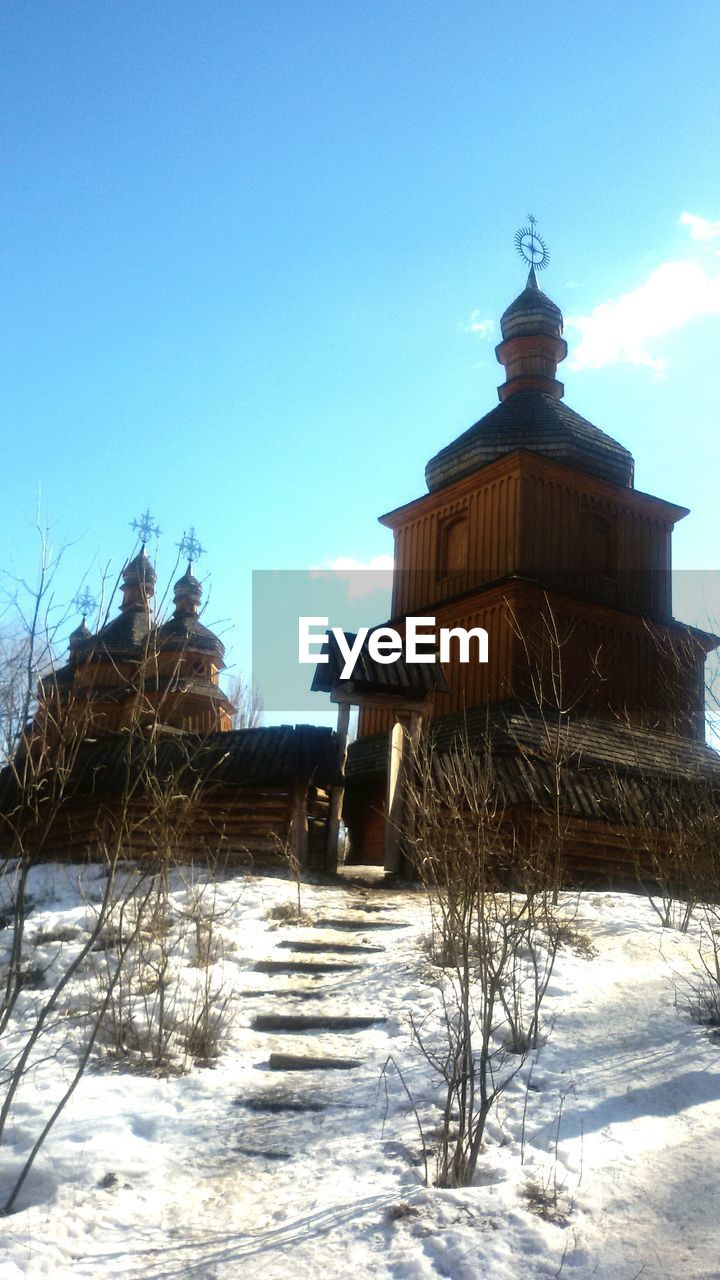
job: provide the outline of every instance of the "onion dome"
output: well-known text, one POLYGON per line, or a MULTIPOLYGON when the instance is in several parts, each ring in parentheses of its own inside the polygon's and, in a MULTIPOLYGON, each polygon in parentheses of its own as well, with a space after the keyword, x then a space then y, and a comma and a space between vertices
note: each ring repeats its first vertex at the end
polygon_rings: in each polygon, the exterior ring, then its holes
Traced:
POLYGON ((563 320, 561 311, 538 287, 534 270, 531 266, 526 288, 505 311, 501 319, 501 329, 503 340, 496 349, 496 358, 506 369, 506 382, 498 389, 499 399, 504 400, 519 391, 540 391, 560 399, 564 393, 563 384, 556 379, 557 367, 567 354, 567 345, 562 336, 563 320))
POLYGON ((92 638, 92 634, 86 624, 84 616, 80 625, 70 634, 68 642, 69 650, 71 657, 75 656, 79 650, 83 648, 87 641, 92 638))
POLYGON ((503 339, 507 340, 519 336, 532 336, 543 334, 558 338, 563 334, 563 316, 557 305, 539 289, 534 269, 531 267, 525 289, 509 306, 502 315, 500 325, 503 339))
POLYGON ((524 290, 505 311, 500 322, 503 340, 496 349, 497 360, 506 368, 506 381, 497 391, 501 403, 430 460, 425 471, 429 491, 434 491, 516 450, 526 450, 624 487, 633 487, 634 461, 629 451, 562 402, 565 387, 556 379, 557 367, 567 354, 567 345, 563 337, 563 316, 557 305, 539 290, 532 266, 524 290))
POLYGON ((176 615, 191 613, 197 614, 202 596, 202 587, 192 571, 192 565, 188 564, 187 572, 175 583, 174 592, 175 611, 176 615))
POLYGON ((202 586, 193 573, 190 562, 185 573, 174 585, 174 616, 158 628, 157 637, 158 650, 198 652, 212 655, 218 668, 224 666, 224 646, 217 636, 200 622, 198 616, 202 593, 202 586))
POLYGON ((146 555, 143 547, 139 554, 132 559, 124 568, 122 574, 122 582, 123 600, 121 606, 123 610, 138 604, 146 606, 153 595, 156 582, 156 573, 150 561, 146 555))

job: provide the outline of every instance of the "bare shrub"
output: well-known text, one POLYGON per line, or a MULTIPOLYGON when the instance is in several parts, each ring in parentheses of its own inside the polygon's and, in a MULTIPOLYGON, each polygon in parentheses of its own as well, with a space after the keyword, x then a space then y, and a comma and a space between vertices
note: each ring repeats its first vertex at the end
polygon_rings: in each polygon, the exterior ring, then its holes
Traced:
POLYGON ((415 862, 429 896, 433 925, 433 951, 443 965, 438 1016, 412 1024, 416 1044, 443 1084, 444 1098, 437 1154, 437 1185, 468 1186, 474 1175, 489 1114, 501 1093, 508 1087, 529 1051, 540 1042, 540 1012, 555 960, 553 892, 556 886, 554 852, 539 848, 528 854, 519 847, 512 823, 507 821, 495 780, 490 743, 472 747, 465 741, 442 757, 420 744, 415 752, 409 794, 414 813, 413 849, 415 862))
POLYGON ((642 780, 636 771, 617 773, 612 780, 615 803, 632 840, 638 882, 663 927, 686 933, 700 903, 717 895, 720 884, 720 799, 717 780, 714 785, 709 775, 703 776, 699 764, 693 772, 642 780))
POLYGON ((584 959, 591 960, 597 955, 597 949, 590 935, 576 926, 572 920, 558 918, 550 921, 554 947, 558 950, 567 949, 584 959))
POLYGON ((219 1056, 230 1029, 232 1018, 230 998, 221 983, 214 982, 210 968, 206 968, 190 1005, 184 1015, 179 1027, 186 1053, 197 1065, 211 1066, 219 1056))
POLYGON ((693 974, 686 986, 686 1006, 691 1015, 698 1023, 714 1028, 720 1028, 720 908, 715 904, 703 906, 699 929, 698 951, 693 974))
POLYGON ((111 919, 108 942, 96 964, 96 984, 101 993, 116 968, 118 955, 125 946, 124 929, 133 928, 134 944, 125 951, 124 967, 105 1010, 99 1041, 103 1056, 121 1064, 126 1069, 148 1074, 173 1075, 185 1072, 192 1061, 207 1065, 217 1058, 231 1022, 231 1001, 215 968, 223 960, 224 946, 219 930, 220 921, 233 910, 233 903, 220 910, 216 887, 209 878, 188 888, 180 875, 178 887, 173 891, 166 869, 152 876, 150 892, 124 912, 123 919, 111 919))
POLYGON ((304 915, 302 904, 302 884, 303 868, 295 837, 295 833, 291 830, 286 839, 281 839, 279 835, 274 835, 275 848, 281 860, 288 870, 294 882, 296 899, 295 909, 297 918, 304 915))

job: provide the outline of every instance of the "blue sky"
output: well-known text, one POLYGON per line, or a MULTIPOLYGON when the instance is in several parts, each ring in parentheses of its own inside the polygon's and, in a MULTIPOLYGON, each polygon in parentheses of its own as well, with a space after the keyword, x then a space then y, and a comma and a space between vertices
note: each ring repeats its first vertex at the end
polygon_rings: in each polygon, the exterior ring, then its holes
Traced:
POLYGON ((552 252, 542 285, 564 311, 571 354, 563 369, 567 402, 634 451, 637 486, 693 508, 674 539, 676 565, 717 567, 720 442, 717 369, 720 340, 720 96, 717 91, 720 7, 714 2, 512 4, 443 0, 191 0, 7 0, 0 9, 0 83, 3 159, 0 211, 0 393, 5 481, 0 527, 3 567, 27 575, 34 557, 32 526, 39 492, 57 544, 68 544, 56 590, 71 599, 84 577, 95 590, 108 560, 118 567, 133 545, 128 523, 149 504, 164 532, 158 548, 159 574, 172 571, 175 542, 192 523, 208 551, 199 567, 213 579, 208 621, 224 619, 231 660, 247 666, 251 570, 325 565, 345 556, 364 563, 392 550, 375 516, 423 493, 426 459, 495 405, 502 372, 493 355, 500 313, 525 284, 512 235, 533 211, 552 252))

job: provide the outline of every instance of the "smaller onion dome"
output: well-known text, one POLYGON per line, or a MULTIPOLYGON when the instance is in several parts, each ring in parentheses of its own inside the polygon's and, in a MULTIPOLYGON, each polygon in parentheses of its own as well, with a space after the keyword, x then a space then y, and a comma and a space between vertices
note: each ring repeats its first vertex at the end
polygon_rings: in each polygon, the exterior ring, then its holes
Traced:
POLYGON ((507 340, 520 336, 534 336, 543 334, 557 338, 561 337, 563 332, 563 318, 559 307, 539 289, 534 269, 531 267, 526 287, 520 295, 510 304, 501 317, 500 325, 503 339, 507 340))
POLYGON ((122 612, 137 606, 147 609, 149 601, 153 595, 156 582, 156 574, 152 564, 146 555, 144 548, 126 565, 122 572, 122 585, 123 599, 120 607, 122 612))
POLYGON ((197 614, 202 595, 202 586, 191 570, 193 565, 189 564, 185 574, 175 583, 174 588, 175 615, 180 616, 186 614, 197 614))
POLYGON ((183 651, 210 654, 218 667, 224 666, 224 646, 217 636, 199 621, 199 607, 202 596, 202 585, 192 572, 192 564, 188 563, 187 570, 174 585, 174 612, 172 618, 160 626, 157 633, 158 649, 165 651, 183 651))
POLYGON ((84 616, 80 625, 70 634, 68 642, 70 655, 74 656, 92 636, 91 630, 87 627, 84 616))
POLYGON ((153 566, 143 549, 123 568, 122 577, 124 583, 129 586, 136 586, 140 585, 146 587, 149 595, 153 592, 156 581, 156 574, 153 566))

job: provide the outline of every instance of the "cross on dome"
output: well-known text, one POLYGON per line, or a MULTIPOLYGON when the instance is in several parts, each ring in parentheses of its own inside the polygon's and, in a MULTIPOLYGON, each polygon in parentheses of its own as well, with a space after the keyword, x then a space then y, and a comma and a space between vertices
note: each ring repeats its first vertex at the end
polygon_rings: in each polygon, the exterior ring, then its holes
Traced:
POLYGON ((205 552, 196 534, 195 528, 191 526, 187 532, 184 532, 180 542, 176 544, 180 552, 181 556, 186 556, 190 565, 197 561, 205 552))
POLYGON ((156 524, 154 518, 151 514, 149 508, 140 516, 139 520, 133 520, 130 525, 139 535, 143 548, 151 537, 159 537, 162 531, 156 524))
POLYGON ((78 593, 74 599, 73 604, 82 617, 84 621, 87 616, 94 611, 97 606, 97 599, 92 594, 86 586, 82 593, 78 593))

